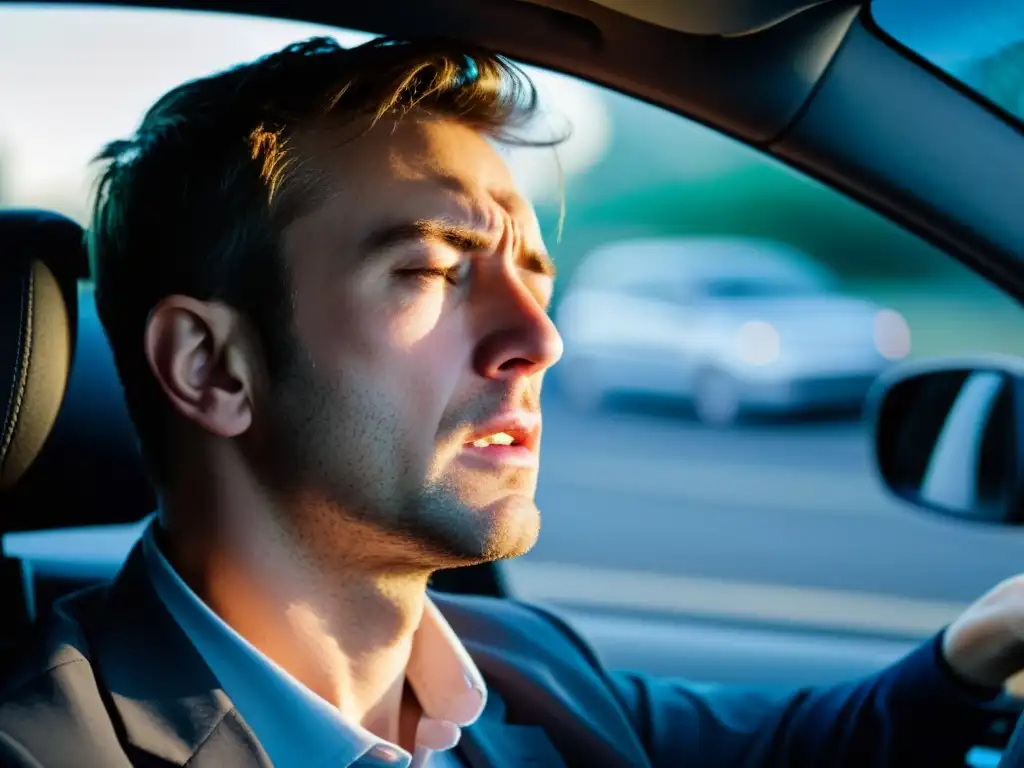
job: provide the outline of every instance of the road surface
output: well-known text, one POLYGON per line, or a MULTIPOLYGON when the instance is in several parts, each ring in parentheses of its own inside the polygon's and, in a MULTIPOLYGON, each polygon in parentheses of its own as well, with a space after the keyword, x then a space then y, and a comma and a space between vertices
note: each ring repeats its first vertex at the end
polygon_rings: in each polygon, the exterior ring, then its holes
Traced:
POLYGON ((636 605, 677 612, 801 621, 833 612, 835 624, 924 633, 1002 579, 1024 570, 1024 534, 1010 529, 977 526, 922 513, 886 495, 873 474, 866 434, 857 422, 780 423, 752 425, 724 432, 703 429, 681 414, 629 407, 586 417, 574 414, 554 395, 545 402, 545 426, 539 502, 543 517, 542 538, 533 552, 508 567, 512 586, 530 598, 595 604, 636 605))
MULTIPOLYGON (((532 553, 506 565, 511 587, 524 598, 556 603, 723 619, 793 623, 827 628, 926 636, 954 618, 967 603, 1004 578, 1024 570, 1024 533, 942 519, 913 509, 887 496, 873 476, 864 430, 854 422, 751 425, 724 432, 703 429, 679 413, 624 408, 585 417, 572 413, 554 393, 547 395, 539 502, 543 520, 540 542, 532 553)), ((117 563, 140 533, 139 525, 114 529, 5 536, 8 553, 45 559, 55 555, 66 568, 68 557, 117 563)))

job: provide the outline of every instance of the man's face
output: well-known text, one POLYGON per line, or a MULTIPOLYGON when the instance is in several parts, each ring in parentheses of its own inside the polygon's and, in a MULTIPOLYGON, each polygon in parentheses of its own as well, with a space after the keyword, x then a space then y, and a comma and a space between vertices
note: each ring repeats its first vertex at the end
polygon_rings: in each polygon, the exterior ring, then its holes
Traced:
POLYGON ((255 413, 254 426, 265 425, 266 449, 301 500, 298 525, 304 536, 317 536, 347 550, 360 542, 330 540, 353 530, 371 531, 384 556, 440 566, 515 556, 531 548, 540 528, 535 499, 540 431, 540 389, 545 370, 561 356, 561 339, 546 313, 552 294, 553 272, 532 207, 518 194, 506 164, 486 139, 470 128, 451 121, 406 119, 396 126, 381 124, 356 141, 340 142, 326 132, 308 140, 305 152, 327 179, 332 194, 322 205, 287 228, 283 254, 292 279, 296 360, 255 413))

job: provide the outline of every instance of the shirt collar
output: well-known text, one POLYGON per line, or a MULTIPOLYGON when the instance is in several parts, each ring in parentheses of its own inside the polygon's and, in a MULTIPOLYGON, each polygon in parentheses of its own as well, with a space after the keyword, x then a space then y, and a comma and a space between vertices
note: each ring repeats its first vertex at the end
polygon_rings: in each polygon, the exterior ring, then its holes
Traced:
MULTIPOLYGON (((357 724, 346 721, 335 706, 322 699, 252 645, 211 610, 179 576, 158 547, 155 531, 156 517, 143 533, 143 551, 149 575, 157 594, 199 652, 276 766, 347 766, 369 752, 382 750, 407 765, 411 757, 397 746, 384 741, 357 724)), ((424 713, 416 733, 417 752, 443 751, 457 745, 463 728, 475 723, 485 708, 487 696, 486 684, 462 643, 428 595, 421 620, 415 633, 406 675, 424 713)))

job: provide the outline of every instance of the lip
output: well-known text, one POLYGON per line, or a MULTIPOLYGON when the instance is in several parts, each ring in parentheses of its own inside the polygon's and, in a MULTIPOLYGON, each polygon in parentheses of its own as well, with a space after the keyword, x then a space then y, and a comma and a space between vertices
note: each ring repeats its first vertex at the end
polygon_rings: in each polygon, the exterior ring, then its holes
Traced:
POLYGON ((484 461, 489 464, 535 467, 538 463, 539 443, 541 428, 541 416, 539 412, 522 410, 510 410, 501 413, 484 423, 474 428, 465 438, 462 450, 464 456, 484 461), (481 449, 471 444, 475 441, 499 432, 508 433, 516 442, 512 445, 490 445, 481 449))

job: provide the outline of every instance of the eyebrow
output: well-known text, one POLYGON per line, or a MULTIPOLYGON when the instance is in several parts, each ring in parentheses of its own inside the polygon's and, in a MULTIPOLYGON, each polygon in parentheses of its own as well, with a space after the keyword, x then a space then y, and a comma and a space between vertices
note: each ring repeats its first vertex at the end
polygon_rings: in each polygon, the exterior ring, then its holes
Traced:
MULTIPOLYGON (((370 233, 363 242, 362 252, 369 254, 405 243, 427 240, 441 243, 461 251, 482 251, 491 248, 494 241, 488 235, 474 228, 436 219, 421 219, 381 227, 370 233)), ((531 249, 521 249, 516 258, 522 267, 536 273, 553 279, 556 274, 556 268, 550 255, 541 250, 531 249)))

